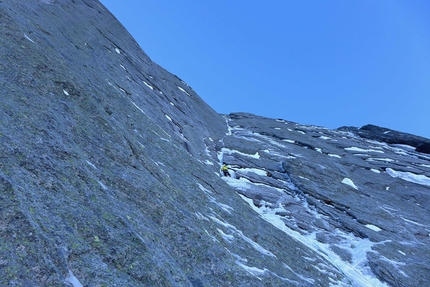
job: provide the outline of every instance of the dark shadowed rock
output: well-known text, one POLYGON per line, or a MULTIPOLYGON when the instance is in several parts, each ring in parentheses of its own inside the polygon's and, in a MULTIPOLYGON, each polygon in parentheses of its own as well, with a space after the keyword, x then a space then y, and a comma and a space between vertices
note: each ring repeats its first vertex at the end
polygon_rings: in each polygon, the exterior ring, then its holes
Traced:
POLYGON ((419 152, 430 154, 430 143, 426 142, 425 142, 418 144, 416 148, 416 151, 419 152))
POLYGON ((424 153, 430 153, 430 140, 422 137, 381 127, 369 124, 364 126, 360 128, 350 127, 342 127, 337 130, 351 132, 363 138, 385 142, 389 144, 399 144, 408 145, 416 148, 416 151, 424 153))

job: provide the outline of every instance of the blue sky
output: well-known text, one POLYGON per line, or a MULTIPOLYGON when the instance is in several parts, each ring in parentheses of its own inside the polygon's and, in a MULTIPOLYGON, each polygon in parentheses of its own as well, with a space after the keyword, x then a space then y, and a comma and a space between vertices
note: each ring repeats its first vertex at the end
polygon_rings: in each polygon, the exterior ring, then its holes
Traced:
POLYGON ((300 123, 335 128, 346 125, 359 127, 369 123, 430 138, 430 0, 329 0, 325 1, 313 0, 228 0, 206 1, 176 0, 100 0, 129 31, 152 60, 185 81, 217 112, 226 113, 242 111, 273 118, 280 118, 300 123))

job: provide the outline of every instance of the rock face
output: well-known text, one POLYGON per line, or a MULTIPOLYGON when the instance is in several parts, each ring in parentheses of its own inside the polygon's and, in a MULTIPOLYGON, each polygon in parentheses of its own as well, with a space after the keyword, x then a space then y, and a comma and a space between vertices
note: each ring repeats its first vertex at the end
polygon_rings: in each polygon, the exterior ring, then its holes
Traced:
POLYGON ((120 24, 97 0, 0 0, 0 286, 357 286, 423 286, 430 281, 429 236, 430 157, 404 145, 395 145, 367 140, 343 131, 336 131, 241 113, 221 116, 214 111, 183 81, 152 62, 120 24), (232 177, 220 177, 220 162, 228 164, 232 177))
POLYGON ((373 140, 380 141, 391 144, 402 144, 411 146, 415 147, 418 152, 430 154, 430 140, 425 138, 406 133, 401 132, 390 129, 368 124, 360 128, 350 127, 342 127, 337 130, 352 132, 360 137, 373 140))

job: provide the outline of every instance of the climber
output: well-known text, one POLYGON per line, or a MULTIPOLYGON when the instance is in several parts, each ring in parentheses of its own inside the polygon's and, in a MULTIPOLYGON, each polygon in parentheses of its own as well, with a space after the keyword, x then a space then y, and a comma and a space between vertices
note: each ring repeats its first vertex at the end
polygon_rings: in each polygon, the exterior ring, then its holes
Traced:
POLYGON ((224 176, 229 177, 231 176, 228 170, 228 168, 226 164, 224 162, 223 165, 221 169, 222 173, 223 171, 224 176))

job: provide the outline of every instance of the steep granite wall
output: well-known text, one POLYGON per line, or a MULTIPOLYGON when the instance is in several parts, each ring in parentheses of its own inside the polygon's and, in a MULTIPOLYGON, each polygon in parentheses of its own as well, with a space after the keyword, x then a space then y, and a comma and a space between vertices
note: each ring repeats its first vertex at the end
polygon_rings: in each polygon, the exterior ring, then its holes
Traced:
POLYGON ((404 146, 390 146, 361 139, 350 134, 245 114, 218 115, 183 81, 152 62, 118 21, 97 0, 0 0, 0 286, 366 286, 420 286, 429 281, 429 158, 404 146), (220 178, 220 161, 226 161, 233 177, 220 178))

